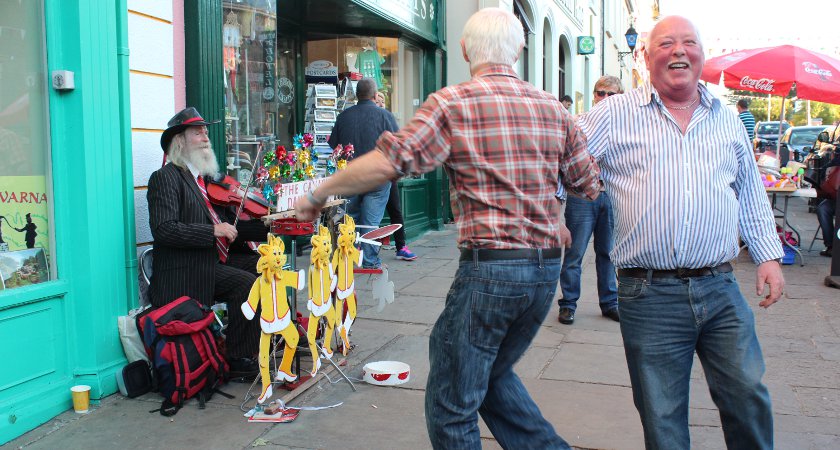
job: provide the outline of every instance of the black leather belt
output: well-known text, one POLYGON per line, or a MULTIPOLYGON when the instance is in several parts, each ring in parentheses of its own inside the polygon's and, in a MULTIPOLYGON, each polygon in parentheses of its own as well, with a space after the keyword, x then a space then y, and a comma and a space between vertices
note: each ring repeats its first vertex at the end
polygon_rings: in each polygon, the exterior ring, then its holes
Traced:
POLYGON ((683 279, 687 278, 708 276, 718 273, 731 273, 733 269, 731 264, 727 262, 715 267, 710 267, 691 269, 682 268, 673 270, 658 270, 639 268, 630 268, 618 269, 617 273, 619 277, 625 277, 647 279, 647 278, 656 279, 683 279))
POLYGON ((543 259, 556 259, 562 257, 562 249, 558 248, 540 249, 461 249, 460 261, 473 261, 476 254, 478 261, 510 260, 523 259, 539 259, 539 252, 541 251, 543 259))

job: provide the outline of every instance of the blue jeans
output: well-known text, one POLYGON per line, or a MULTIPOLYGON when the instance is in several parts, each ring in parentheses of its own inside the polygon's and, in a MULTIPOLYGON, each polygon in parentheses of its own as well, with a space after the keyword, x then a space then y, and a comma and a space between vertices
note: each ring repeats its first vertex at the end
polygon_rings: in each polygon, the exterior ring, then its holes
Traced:
POLYGON ((823 245, 827 248, 831 248, 833 244, 834 226, 834 220, 836 205, 836 199, 823 199, 818 205, 816 209, 817 218, 822 230, 823 245))
POLYGON ((575 312, 577 302, 580 297, 581 285, 581 264, 591 236, 594 232, 594 249, 596 256, 597 287, 601 312, 606 312, 618 307, 617 298, 616 271, 609 254, 613 247, 613 221, 611 204, 608 196, 603 191, 596 200, 592 201, 569 196, 566 203, 565 214, 566 225, 571 233, 572 241, 571 247, 565 251, 560 279, 560 284, 563 298, 557 301, 560 308, 568 308, 575 312))
POLYGON ((619 277, 619 304, 621 319, 620 325, 623 338, 635 405, 641 417, 647 449, 690 449, 688 420, 690 376, 695 350, 703 367, 712 398, 719 410, 727 447, 731 449, 773 449, 773 420, 768 389, 760 382, 766 368, 755 332, 753 315, 732 273, 718 273, 710 276, 682 279, 647 279, 619 277))
MULTIPOLYGON (((390 194, 391 182, 387 182, 371 191, 364 194, 360 194, 349 198, 347 204, 347 213, 353 218, 357 225, 369 225, 374 227, 378 227, 382 219, 388 199, 390 194)), ((381 262, 378 255, 380 247, 369 244, 362 244, 361 247, 363 251, 363 260, 362 265, 367 268, 380 266, 381 262)), ((361 228, 357 230, 360 234, 364 234, 372 230, 371 228, 361 228)))
POLYGON ((452 450, 481 448, 477 412, 481 416, 502 448, 569 449, 568 445, 544 418, 512 367, 527 349, 550 309, 560 271, 560 258, 542 260, 532 259, 481 262, 461 261, 446 299, 445 308, 431 332, 429 346, 430 369, 425 400, 425 415, 429 434, 433 448, 452 450))

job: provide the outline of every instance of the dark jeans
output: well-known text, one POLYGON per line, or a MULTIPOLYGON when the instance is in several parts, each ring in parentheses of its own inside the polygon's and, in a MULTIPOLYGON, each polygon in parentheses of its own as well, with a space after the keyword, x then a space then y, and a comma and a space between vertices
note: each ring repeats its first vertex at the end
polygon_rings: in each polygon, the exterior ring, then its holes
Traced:
POLYGON ((398 186, 398 182, 395 180, 391 183, 389 199, 386 205, 386 210, 390 218, 390 224, 402 224, 404 226, 399 229, 393 234, 396 250, 398 251, 406 245, 404 221, 401 209, 401 204, 398 186))
POLYGON ((554 430, 551 424, 544 419, 519 378, 512 368, 529 346, 550 309, 558 281, 561 263, 559 258, 492 261, 461 261, 446 299, 445 308, 431 332, 429 346, 430 369, 425 400, 425 415, 429 434, 433 448, 452 450, 481 448, 478 421, 479 413, 502 448, 569 449, 568 445, 554 430))
POLYGON ((831 248, 833 243, 834 227, 834 219, 836 207, 836 199, 823 199, 818 205, 816 209, 817 218, 822 230, 823 243, 826 248, 831 248))
POLYGON ((600 308, 603 313, 617 308, 617 289, 615 268, 609 255, 613 247, 613 220, 611 203, 606 193, 602 192, 595 201, 569 196, 566 203, 565 214, 566 225, 572 235, 572 244, 565 252, 560 280, 560 285, 563 297, 557 301, 560 308, 568 308, 574 311, 581 292, 581 266, 590 238, 594 235, 594 249, 596 257, 597 288, 600 308))

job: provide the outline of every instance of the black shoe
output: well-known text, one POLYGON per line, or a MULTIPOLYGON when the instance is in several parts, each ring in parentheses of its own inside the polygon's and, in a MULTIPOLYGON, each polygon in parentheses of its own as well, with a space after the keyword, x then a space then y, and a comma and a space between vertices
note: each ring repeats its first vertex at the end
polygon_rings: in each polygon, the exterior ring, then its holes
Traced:
POLYGON ((607 311, 602 311, 603 316, 613 320, 614 321, 619 323, 620 319, 618 308, 614 308, 607 311))
POLYGON ((574 323, 574 311, 569 308, 560 308, 559 311, 558 318, 559 322, 563 324, 570 325, 574 323))
POLYGON ((830 247, 826 248, 822 251, 820 253, 821 256, 832 257, 832 249, 833 248, 830 247))
POLYGON ((238 378, 243 377, 247 378, 256 377, 259 372, 259 366, 257 361, 251 358, 244 357, 240 358, 228 359, 230 367, 230 378, 238 378))

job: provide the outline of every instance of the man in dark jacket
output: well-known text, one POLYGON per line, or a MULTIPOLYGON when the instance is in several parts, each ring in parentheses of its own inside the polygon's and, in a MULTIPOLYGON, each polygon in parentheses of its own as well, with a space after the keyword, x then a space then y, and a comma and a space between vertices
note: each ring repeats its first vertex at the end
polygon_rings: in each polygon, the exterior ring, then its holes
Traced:
POLYGON ((229 323, 226 335, 227 358, 231 364, 231 377, 245 377, 256 376, 259 366, 253 357, 258 351, 260 329, 259 322, 246 320, 238 306, 247 299, 250 288, 255 280, 258 255, 245 246, 245 241, 265 241, 268 230, 259 220, 241 221, 234 228, 235 208, 215 206, 208 201, 205 184, 219 169, 207 135, 207 125, 218 123, 205 121, 195 108, 189 107, 181 111, 171 119, 161 138, 161 146, 167 154, 169 163, 151 175, 148 185, 149 222, 154 241, 153 275, 150 284, 150 297, 153 307, 160 307, 185 294, 209 306, 217 302, 228 302, 229 323))
MULTIPOLYGON (((370 78, 364 78, 357 83, 356 90, 358 104, 347 109, 339 115, 332 131, 328 142, 331 148, 341 145, 353 144, 356 158, 374 150, 377 139, 386 131, 395 132, 399 129, 393 114, 373 102, 377 89, 376 82, 370 78)), ((390 180, 365 193, 353 196, 348 199, 347 211, 358 225, 374 227, 378 227, 383 216, 390 194, 391 185, 390 180)), ((378 255, 379 247, 363 243, 363 268, 381 268, 381 263, 378 255)), ((365 228, 362 232, 370 231, 365 228)))

